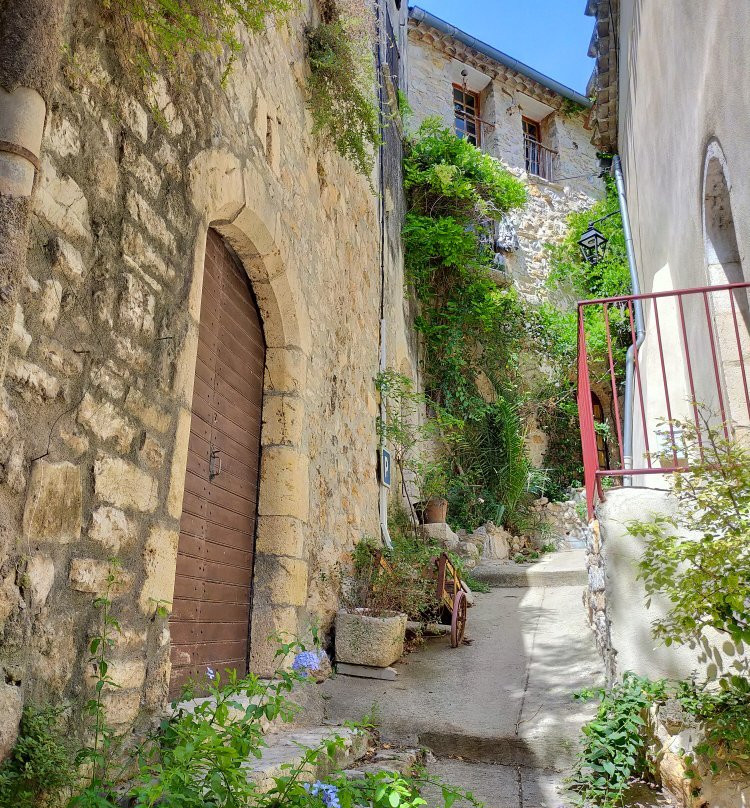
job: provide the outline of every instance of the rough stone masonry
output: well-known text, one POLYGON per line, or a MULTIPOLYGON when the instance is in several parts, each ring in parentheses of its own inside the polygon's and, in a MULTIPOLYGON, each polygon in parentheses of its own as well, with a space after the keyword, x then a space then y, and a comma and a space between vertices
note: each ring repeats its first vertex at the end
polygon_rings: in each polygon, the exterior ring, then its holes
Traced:
MULTIPOLYGON (((0 413, 0 756, 11 747, 24 701, 84 702, 92 690, 86 647, 98 624, 92 600, 104 590, 114 556, 121 564, 112 607, 121 624, 109 671, 120 687, 105 692, 106 716, 117 727, 127 727, 164 707, 170 675, 169 621, 156 608, 172 601, 189 438, 206 237, 209 226, 218 231, 242 263, 261 312, 266 346, 250 667, 261 674, 272 669, 272 631, 304 632, 312 619, 325 625, 336 606, 333 568, 364 535, 378 535, 376 396, 381 285, 377 196, 347 162, 323 149, 312 136, 305 100, 305 28, 319 19, 314 1, 261 35, 243 34, 245 47, 224 88, 214 58, 185 64, 178 77, 162 75, 145 87, 129 72, 115 17, 104 17, 96 0, 71 1, 62 34, 63 63, 50 90, 25 275, 15 313, 0 413)), ((398 226, 400 188, 391 189, 384 274, 391 364, 415 374, 413 337, 406 323, 398 226)))

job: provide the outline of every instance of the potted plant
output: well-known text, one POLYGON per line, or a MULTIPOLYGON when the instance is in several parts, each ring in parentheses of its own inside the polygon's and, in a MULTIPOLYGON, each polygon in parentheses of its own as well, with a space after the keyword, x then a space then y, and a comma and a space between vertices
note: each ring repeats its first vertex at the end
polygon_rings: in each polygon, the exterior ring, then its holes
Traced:
POLYGON ((335 628, 336 659, 340 662, 378 667, 387 667, 397 660, 403 653, 407 619, 419 620, 432 618, 435 605, 433 580, 424 572, 431 559, 430 549, 421 544, 417 545, 401 541, 387 557, 387 564, 381 564, 382 550, 369 541, 362 541, 354 550, 352 572, 342 580, 342 607, 336 615, 335 628))
POLYGON ((387 591, 388 582, 380 580, 380 551, 369 541, 361 541, 353 552, 353 568, 350 576, 344 577, 342 589, 342 607, 337 613, 335 621, 335 655, 338 662, 376 667, 387 667, 400 658, 403 652, 407 618, 406 614, 390 607, 387 591))
MULTIPOLYGON (((391 447, 395 466, 398 470, 403 497, 408 505, 409 513, 423 523, 445 523, 447 515, 447 495, 450 473, 445 451, 445 447, 461 435, 462 422, 446 412, 434 402, 428 402, 425 396, 416 392, 410 379, 391 370, 380 373, 376 380, 377 389, 385 401, 386 417, 378 421, 379 437, 391 447), (410 487, 419 490, 421 502, 413 502, 410 487)), ((414 519, 415 537, 417 525, 414 519)))
POLYGON ((446 522, 447 517, 448 501, 446 497, 448 489, 448 471, 445 460, 440 459, 420 463, 418 468, 420 489, 423 499, 415 507, 422 524, 441 524, 446 522))

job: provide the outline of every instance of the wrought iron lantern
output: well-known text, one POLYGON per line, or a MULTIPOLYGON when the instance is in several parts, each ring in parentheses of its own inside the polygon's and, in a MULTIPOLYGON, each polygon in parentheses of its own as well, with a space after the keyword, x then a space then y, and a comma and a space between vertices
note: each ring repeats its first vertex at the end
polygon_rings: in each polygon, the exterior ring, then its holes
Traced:
POLYGON ((577 242, 580 248, 583 259, 591 265, 596 265, 603 259, 608 241, 606 237, 595 227, 593 222, 590 222, 586 231, 577 242))

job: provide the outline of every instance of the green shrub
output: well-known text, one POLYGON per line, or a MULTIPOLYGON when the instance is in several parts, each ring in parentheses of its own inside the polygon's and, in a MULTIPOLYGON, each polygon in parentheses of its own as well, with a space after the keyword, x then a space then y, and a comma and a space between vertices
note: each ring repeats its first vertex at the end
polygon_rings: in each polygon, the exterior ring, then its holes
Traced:
POLYGON ((439 408, 460 422, 444 449, 449 467, 447 496, 451 524, 472 529, 488 518, 510 522, 527 487, 529 466, 523 447, 523 427, 519 417, 518 360, 524 336, 524 312, 514 288, 497 286, 490 274, 494 255, 486 243, 492 220, 525 203, 526 189, 495 160, 435 121, 427 120, 405 146, 404 181, 409 206, 403 231, 407 279, 421 306, 415 325, 425 345, 424 361, 427 395, 433 408, 439 408))
POLYGON ((62 804, 62 791, 73 786, 77 775, 70 746, 60 726, 63 709, 50 706, 35 706, 30 704, 25 706, 20 723, 18 740, 10 756, 0 766, 0 805, 16 808, 51 808, 62 804))
POLYGON ((719 687, 699 685, 694 682, 680 682, 677 687, 676 697, 683 709, 700 723, 703 736, 688 759, 691 766, 687 776, 695 776, 698 762, 714 774, 725 770, 731 773, 738 769, 746 774, 750 760, 750 679, 734 675, 722 677, 719 681, 719 687))
MULTIPOLYGON (((528 310, 527 331, 531 343, 551 369, 550 378, 542 383, 530 396, 537 406, 536 413, 540 427, 549 439, 543 463, 548 473, 551 486, 547 494, 553 498, 562 497, 570 485, 579 484, 583 476, 582 458, 578 433, 578 416, 576 400, 576 370, 578 358, 578 312, 573 306, 550 302, 545 302, 528 310)), ((584 300, 630 294, 630 278, 621 219, 615 215, 596 225, 608 239, 606 252, 599 264, 591 265, 582 258, 577 242, 591 221, 620 210, 614 183, 608 179, 605 198, 586 210, 569 215, 567 232, 561 244, 546 245, 551 266, 548 284, 555 292, 558 299, 573 296, 584 300)), ((591 381, 603 383, 608 389, 610 368, 605 322, 601 306, 585 308, 584 321, 591 381)), ((623 379, 626 349, 632 340, 629 315, 626 309, 616 305, 609 308, 610 331, 612 338, 612 358, 617 379, 623 379)))
POLYGON ((680 504, 674 517, 661 516, 645 521, 635 521, 628 524, 629 533, 647 540, 640 564, 640 573, 649 596, 661 593, 670 603, 670 610, 653 624, 654 634, 667 644, 705 641, 705 631, 710 628, 723 634, 737 646, 750 642, 750 554, 747 549, 750 532, 750 452, 740 444, 724 436, 722 427, 703 422, 700 434, 691 421, 674 421, 673 427, 681 437, 675 449, 689 458, 689 472, 672 475, 670 485, 680 504))
POLYGON ((375 102, 375 80, 372 61, 373 57, 370 39, 361 33, 365 20, 342 16, 334 0, 327 0, 323 5, 323 22, 307 32, 308 59, 310 67, 308 83, 308 104, 313 120, 313 132, 342 156, 353 163, 358 172, 369 177, 372 171, 374 151, 381 141, 377 108, 375 102))
POLYGON ((649 768, 647 757, 646 716, 649 708, 666 697, 664 681, 654 682, 626 671, 621 682, 608 691, 600 690, 578 694, 578 698, 585 699, 595 696, 601 700, 595 718, 583 727, 583 746, 570 781, 570 788, 576 794, 579 804, 601 808, 612 808, 622 804, 623 796, 632 779, 647 773, 649 768))
POLYGON ((436 618, 438 606, 435 595, 433 559, 443 551, 435 544, 415 537, 411 530, 402 532, 395 529, 392 535, 393 548, 389 550, 383 549, 368 541, 361 541, 354 550, 352 575, 344 580, 343 602, 349 608, 366 608, 377 612, 393 611, 406 613, 411 620, 430 621, 436 618), (381 565, 381 554, 387 561, 387 569, 381 565))
POLYGON ((581 299, 610 297, 631 294, 631 283, 621 218, 619 214, 619 203, 614 180, 607 178, 605 197, 586 210, 572 213, 568 218, 568 228, 565 238, 560 244, 548 246, 552 267, 549 277, 551 287, 571 288, 581 299), (612 213, 616 214, 596 224, 597 229, 608 239, 605 255, 594 266, 583 259, 578 242, 590 222, 612 213))

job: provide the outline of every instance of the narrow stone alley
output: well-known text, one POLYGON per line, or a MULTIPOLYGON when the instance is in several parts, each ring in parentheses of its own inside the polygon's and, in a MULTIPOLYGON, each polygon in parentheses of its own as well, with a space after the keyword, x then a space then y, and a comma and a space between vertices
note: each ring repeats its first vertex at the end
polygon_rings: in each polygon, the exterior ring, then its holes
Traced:
POLYGON ((594 706, 574 700, 573 692, 603 684, 602 668, 581 602, 585 575, 583 550, 555 553, 537 565, 485 564, 477 569, 477 575, 494 582, 490 593, 475 595, 476 605, 470 610, 466 643, 453 651, 446 639, 431 639, 399 663, 395 682, 337 676, 325 684, 327 718, 336 724, 374 714, 378 716, 381 742, 400 747, 426 747, 436 757, 430 768, 442 779, 470 790, 490 808, 551 808, 563 803, 559 791, 566 773, 575 760, 581 725, 591 718, 594 706))

